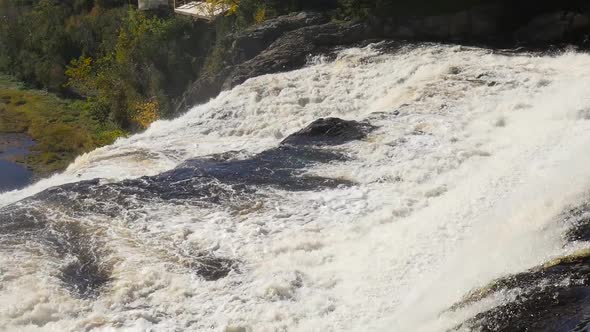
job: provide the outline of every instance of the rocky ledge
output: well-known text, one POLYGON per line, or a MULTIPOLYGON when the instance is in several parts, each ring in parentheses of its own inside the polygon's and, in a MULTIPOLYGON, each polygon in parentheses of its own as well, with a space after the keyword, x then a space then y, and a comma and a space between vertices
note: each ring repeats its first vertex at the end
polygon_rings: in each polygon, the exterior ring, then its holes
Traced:
MULTIPOLYGON (((575 252, 567 256, 558 258, 525 272, 495 280, 485 288, 474 290, 462 301, 454 306, 450 311, 455 311, 485 299, 490 299, 494 297, 506 299, 500 305, 478 314, 457 327, 453 331, 467 330, 504 332, 527 331, 567 332, 578 331, 588 331, 590 327, 590 247, 575 252)), ((587 202, 563 212, 556 220, 564 223, 567 230, 564 235, 565 242, 585 248, 590 240, 590 203, 587 202)))
POLYGON ((334 22, 323 13, 304 12, 278 17, 238 34, 226 37, 227 48, 222 56, 222 69, 215 73, 206 74, 193 83, 176 105, 176 114, 183 113, 195 104, 204 103, 224 90, 230 89, 250 78, 266 74, 288 71, 303 67, 310 55, 325 53, 339 47, 381 40, 394 40, 412 42, 429 41, 473 44, 496 48, 514 48, 525 46, 544 50, 569 45, 574 45, 585 48, 590 46, 590 16, 581 9, 557 3, 547 6, 520 6, 511 2, 496 2, 445 15, 409 17, 405 16, 373 17, 363 21, 334 22))
POLYGON ((205 102, 223 90, 231 89, 250 78, 266 74, 281 72, 298 69, 305 65, 309 56, 313 54, 321 53, 337 46, 354 44, 370 38, 374 34, 369 24, 365 22, 350 22, 342 23, 330 22, 328 17, 319 13, 304 12, 271 19, 262 25, 249 29, 238 35, 227 37, 232 40, 231 45, 222 57, 224 68, 217 73, 205 75, 191 85, 176 107, 176 112, 181 113, 187 110, 190 106, 205 102))

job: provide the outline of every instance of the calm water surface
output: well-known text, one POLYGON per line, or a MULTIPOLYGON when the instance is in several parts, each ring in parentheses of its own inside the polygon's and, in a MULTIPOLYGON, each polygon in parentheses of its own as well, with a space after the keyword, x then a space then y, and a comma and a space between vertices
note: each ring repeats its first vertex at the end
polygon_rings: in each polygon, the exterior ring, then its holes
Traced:
POLYGON ((28 136, 20 134, 0 134, 0 192, 8 191, 22 188, 30 184, 33 178, 32 172, 25 166, 15 161, 24 157, 29 153, 29 149, 35 144, 28 136))

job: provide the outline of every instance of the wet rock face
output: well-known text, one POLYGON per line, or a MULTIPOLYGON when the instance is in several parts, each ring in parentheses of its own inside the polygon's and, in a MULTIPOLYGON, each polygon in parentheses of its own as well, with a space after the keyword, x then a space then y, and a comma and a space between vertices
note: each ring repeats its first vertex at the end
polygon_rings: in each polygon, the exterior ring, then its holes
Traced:
POLYGON ((456 12, 442 12, 438 15, 376 15, 364 21, 348 22, 330 22, 326 15, 314 12, 305 12, 282 16, 267 21, 260 25, 229 37, 227 42, 230 46, 221 57, 225 68, 214 74, 207 74, 197 79, 176 104, 175 114, 181 114, 196 104, 205 102, 214 97, 220 92, 232 88, 248 79, 262 75, 298 69, 305 66, 310 55, 330 53, 339 47, 362 44, 389 39, 408 42, 450 42, 488 45, 493 48, 517 48, 524 45, 543 50, 551 49, 557 44, 563 46, 572 44, 588 48, 590 44, 590 8, 587 4, 550 1, 507 1, 489 1, 476 5, 468 5, 456 12))
MULTIPOLYGON (((62 263, 56 276, 70 293, 80 298, 95 298, 111 281, 113 262, 109 261, 108 241, 103 238, 102 225, 87 218, 101 216, 111 219, 125 215, 126 222, 134 222, 142 216, 133 214, 147 205, 164 201, 170 204, 208 205, 229 203, 248 199, 256 195, 259 188, 270 187, 292 191, 307 191, 353 185, 352 181, 316 176, 304 176, 307 167, 317 164, 347 160, 346 155, 327 148, 364 138, 374 128, 368 124, 334 118, 316 120, 305 128, 288 137, 278 146, 245 159, 236 159, 237 153, 228 153, 189 160, 172 170, 158 175, 122 181, 117 183, 104 183, 99 179, 68 184, 49 189, 25 200, 0 209, 0 245, 23 245, 33 242, 40 244, 54 257, 62 263)), ((191 270, 205 280, 212 281, 225 277, 239 265, 234 259, 219 257, 209 252, 198 251, 184 257, 179 264, 191 270)))
POLYGON ((511 302, 480 314, 465 323, 462 327, 467 327, 472 330, 512 332, 523 331, 545 331, 560 332, 585 331, 590 325, 590 256, 566 259, 552 266, 534 270, 497 281, 489 292, 507 291, 521 289, 521 293, 511 302))
POLYGON ((237 262, 231 259, 212 256, 202 255, 203 256, 196 257, 191 267, 197 274, 207 281, 213 281, 221 279, 226 277, 232 270, 236 268, 237 262))
POLYGON ((282 35, 287 32, 295 30, 307 26, 323 24, 328 22, 329 18, 325 14, 314 12, 301 12, 279 17, 266 21, 260 25, 250 28, 234 36, 234 40, 230 50, 232 63, 237 64, 251 59, 263 51, 282 35))
MULTIPOLYGON (((35 196, 35 200, 66 207, 74 211, 83 211, 115 217, 125 210, 138 208, 148 200, 162 200, 184 204, 219 204, 245 196, 255 195, 257 188, 267 186, 290 191, 317 190, 352 185, 349 180, 310 176, 302 176, 307 167, 317 164, 338 161, 345 161, 348 157, 338 152, 325 149, 325 147, 343 144, 351 141, 363 139, 375 128, 368 124, 334 118, 318 119, 305 128, 287 137, 278 147, 264 151, 247 159, 233 159, 231 153, 188 160, 174 169, 155 176, 150 176, 113 183, 102 184, 98 179, 69 184, 49 189, 35 196)), ((27 218, 19 217, 24 222, 18 223, 35 229, 36 223, 31 224, 27 218)), ((7 228, 16 227, 13 222, 2 225, 7 228)))
MULTIPOLYGON (((560 332, 587 331, 590 327, 590 250, 583 250, 570 256, 560 258, 532 270, 495 281, 485 289, 475 292, 463 302, 453 308, 461 307, 480 300, 495 293, 513 294, 514 299, 495 308, 477 315, 459 327, 482 331, 500 331, 504 332, 523 331, 543 331, 560 332)), ((590 203, 585 203, 567 210, 557 218, 563 221, 569 227, 564 236, 568 242, 588 242, 590 238, 590 203)))
POLYGON ((335 47, 354 44, 377 37, 366 23, 340 23, 330 22, 324 14, 311 12, 304 12, 296 14, 281 16, 268 21, 261 25, 229 37, 231 41, 231 46, 222 56, 224 65, 224 69, 213 75, 206 75, 193 82, 176 106, 175 114, 181 114, 196 104, 205 102, 214 97, 221 91, 233 88, 251 78, 262 75, 298 69, 306 65, 309 55, 320 54, 331 50, 335 47))
POLYGON ((64 287, 77 297, 84 298, 94 298, 99 295, 102 288, 107 286, 108 282, 111 281, 112 267, 111 263, 103 258, 108 255, 105 244, 96 239, 77 223, 57 223, 61 226, 57 230, 54 223, 52 231, 46 232, 43 237, 45 241, 50 241, 56 252, 61 254, 64 262, 57 276, 61 281, 64 287))
POLYGON ((273 73, 284 72, 301 68, 305 66, 310 55, 320 54, 339 46, 355 44, 374 37, 373 32, 367 24, 363 23, 330 23, 308 26, 285 33, 267 48, 248 61, 235 64, 232 70, 223 80, 222 90, 230 89, 244 82, 250 78, 273 73))
POLYGON ((574 208, 573 208, 566 212, 566 219, 570 224, 571 226, 566 233, 566 239, 571 242, 575 241, 579 241, 590 242, 590 203, 586 203, 574 208))

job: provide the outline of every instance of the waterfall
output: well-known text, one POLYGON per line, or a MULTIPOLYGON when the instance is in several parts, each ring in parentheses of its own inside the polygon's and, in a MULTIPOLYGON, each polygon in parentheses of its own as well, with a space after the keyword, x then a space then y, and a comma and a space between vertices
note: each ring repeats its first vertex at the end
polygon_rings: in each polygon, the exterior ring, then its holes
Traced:
POLYGON ((14 330, 247 331, 447 331, 477 314, 513 299, 501 294, 453 312, 448 310, 472 290, 485 286, 495 279, 526 270, 585 247, 583 243, 567 244, 562 235, 567 226, 556 217, 569 206, 584 199, 590 186, 590 94, 590 55, 573 52, 543 55, 506 52, 460 46, 428 44, 391 48, 378 44, 340 51, 334 60, 316 59, 300 70, 254 78, 173 120, 156 122, 146 131, 79 157, 66 171, 21 190, 0 194, 0 329, 14 330), (319 118, 339 118, 361 126, 363 135, 335 144, 291 148, 286 139, 319 118))

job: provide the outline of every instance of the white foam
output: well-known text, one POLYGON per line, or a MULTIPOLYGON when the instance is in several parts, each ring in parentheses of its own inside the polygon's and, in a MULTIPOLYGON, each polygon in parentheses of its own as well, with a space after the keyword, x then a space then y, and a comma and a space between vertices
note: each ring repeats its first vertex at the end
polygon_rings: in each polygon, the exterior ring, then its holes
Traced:
POLYGON ((590 55, 570 53, 552 57, 497 55, 483 49, 429 45, 381 55, 374 47, 344 50, 334 62, 318 61, 303 70, 255 78, 172 121, 160 121, 143 133, 80 157, 65 172, 20 191, 0 195, 0 207, 55 185, 97 177, 112 181, 161 173, 192 157, 233 150, 255 153, 276 145, 282 138, 320 117, 333 116, 356 120, 368 120, 379 128, 366 140, 337 147, 353 159, 310 168, 308 173, 354 180, 358 186, 315 192, 292 193, 274 189, 260 189, 260 197, 241 206, 223 206, 209 209, 161 204, 145 207, 143 219, 129 224, 124 217, 91 221, 105 229, 101 232, 115 266, 112 284, 97 300, 76 300, 64 291, 51 275, 59 261, 25 248, 0 248, 0 326, 10 329, 77 330, 139 330, 296 331, 443 331, 486 306, 481 305, 462 315, 441 314, 470 290, 505 274, 521 271, 562 253, 561 226, 552 219, 566 204, 588 189, 590 155, 584 152, 590 141, 590 122, 582 115, 590 106, 590 55), (240 270, 219 281, 204 282, 179 264, 191 250, 205 249, 241 261, 240 270))

